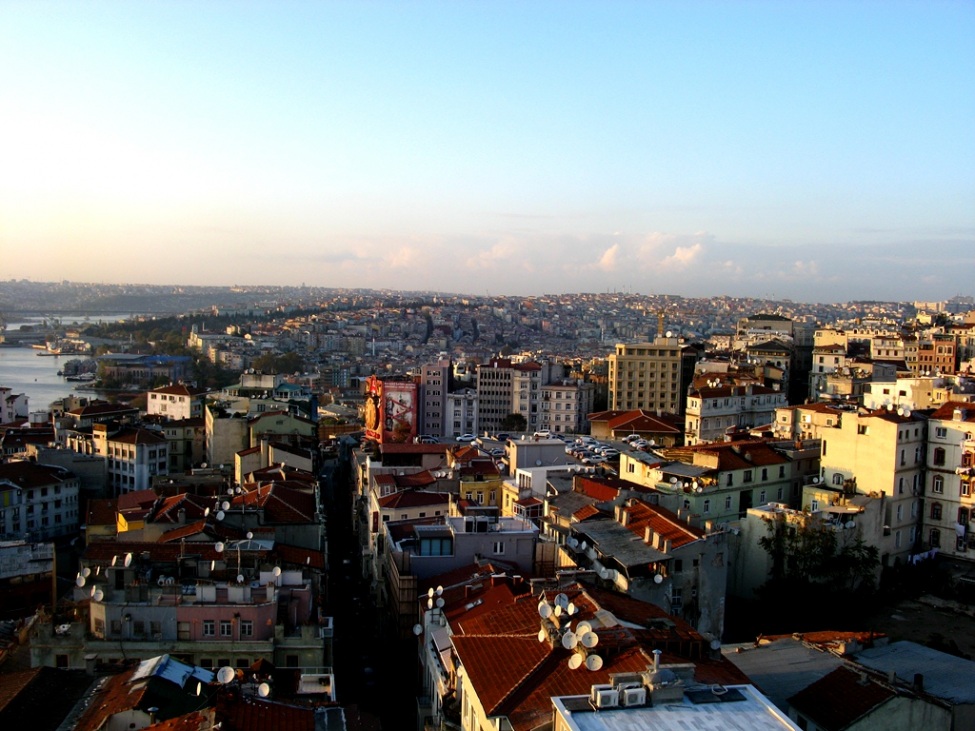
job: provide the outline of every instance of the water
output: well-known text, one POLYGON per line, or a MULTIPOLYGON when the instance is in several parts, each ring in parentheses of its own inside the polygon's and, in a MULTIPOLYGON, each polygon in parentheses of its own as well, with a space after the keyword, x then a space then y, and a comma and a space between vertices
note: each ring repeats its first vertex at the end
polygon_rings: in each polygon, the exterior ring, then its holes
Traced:
MULTIPOLYGON (((91 398, 95 398, 95 393, 84 388, 87 384, 75 382, 69 382, 57 374, 69 360, 86 357, 77 355, 37 356, 39 351, 30 347, 0 347, 0 386, 10 388, 13 394, 27 394, 29 411, 46 411, 53 401, 75 393, 91 398)), ((7 327, 8 333, 18 330, 22 324, 36 325, 38 321, 22 323, 9 323, 7 327)), ((124 316, 104 316, 92 319, 103 321, 124 320, 124 316)))

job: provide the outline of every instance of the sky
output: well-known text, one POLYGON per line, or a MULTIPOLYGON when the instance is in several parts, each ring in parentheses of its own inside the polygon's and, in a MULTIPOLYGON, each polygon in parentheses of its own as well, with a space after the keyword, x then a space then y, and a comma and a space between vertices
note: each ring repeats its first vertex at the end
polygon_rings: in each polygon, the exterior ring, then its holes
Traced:
POLYGON ((0 0, 0 279, 202 285, 301 285, 520 295, 618 291, 692 296, 731 295, 814 301, 945 299, 975 289, 975 1, 617 1, 611 0, 263 2, 223 1, 60 2, 0 0))

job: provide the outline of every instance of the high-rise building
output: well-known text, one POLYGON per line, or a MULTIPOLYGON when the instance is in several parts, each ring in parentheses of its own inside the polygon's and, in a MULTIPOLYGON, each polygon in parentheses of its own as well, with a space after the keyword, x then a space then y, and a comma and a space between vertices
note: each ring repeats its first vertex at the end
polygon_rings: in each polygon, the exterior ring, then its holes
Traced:
POLYGON ((683 414, 685 407, 686 391, 691 382, 696 354, 683 348, 677 338, 658 337, 651 343, 627 344, 617 344, 615 353, 608 357, 609 369, 610 409, 622 411, 640 409, 683 414))

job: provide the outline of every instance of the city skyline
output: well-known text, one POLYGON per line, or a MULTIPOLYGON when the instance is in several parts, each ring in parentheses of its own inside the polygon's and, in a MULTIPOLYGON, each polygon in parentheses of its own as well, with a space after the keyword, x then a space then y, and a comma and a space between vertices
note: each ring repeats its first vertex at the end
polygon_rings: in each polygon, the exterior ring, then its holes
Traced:
POLYGON ((6 278, 191 285, 298 285, 502 294, 619 291, 767 297, 808 301, 941 299, 970 292, 975 260, 975 138, 972 134, 975 5, 957 2, 911 3, 354 3, 105 4, 9 3, 1 10, 0 47, 5 92, 0 101, 0 236, 6 278))

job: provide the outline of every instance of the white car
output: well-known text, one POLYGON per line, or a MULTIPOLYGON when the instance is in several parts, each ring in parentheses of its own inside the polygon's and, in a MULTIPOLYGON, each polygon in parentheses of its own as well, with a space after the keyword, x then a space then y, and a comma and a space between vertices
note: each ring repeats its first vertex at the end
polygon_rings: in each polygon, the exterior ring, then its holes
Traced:
POLYGON ((477 439, 476 435, 470 434, 462 434, 456 436, 455 440, 459 442, 466 442, 468 443, 473 442, 477 439))

